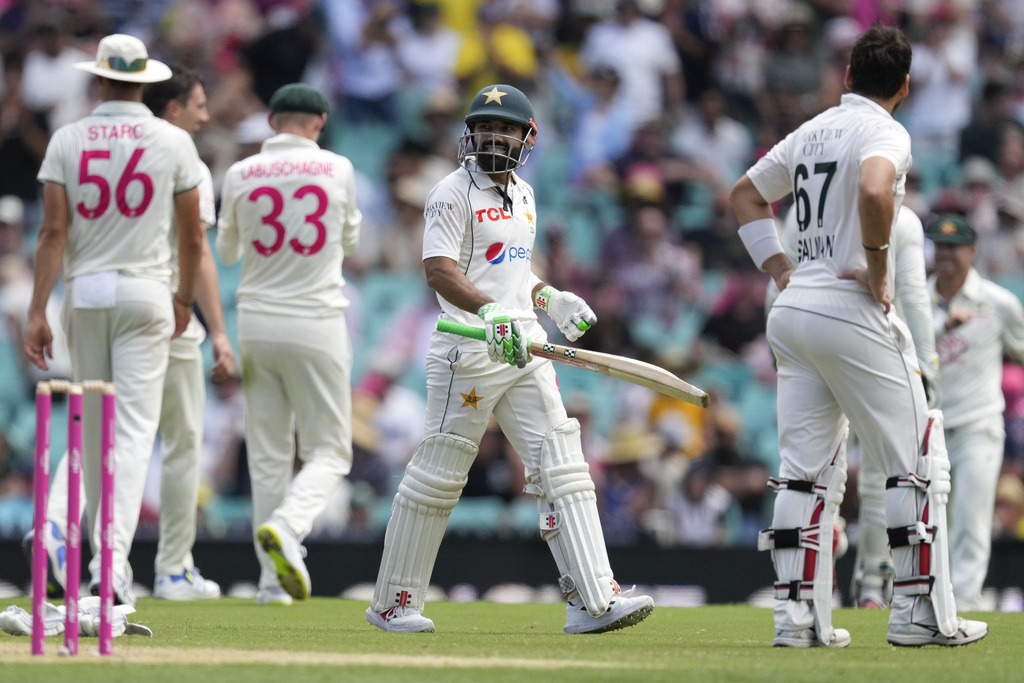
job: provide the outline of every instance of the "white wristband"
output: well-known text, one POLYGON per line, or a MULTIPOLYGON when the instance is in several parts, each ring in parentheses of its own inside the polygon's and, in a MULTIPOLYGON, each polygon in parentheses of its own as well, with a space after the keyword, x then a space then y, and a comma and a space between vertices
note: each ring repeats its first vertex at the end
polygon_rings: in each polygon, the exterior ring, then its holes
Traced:
POLYGON ((739 228, 739 235, 747 250, 758 269, 764 271, 763 265, 768 259, 777 254, 784 253, 774 218, 766 218, 753 221, 744 225, 739 228))

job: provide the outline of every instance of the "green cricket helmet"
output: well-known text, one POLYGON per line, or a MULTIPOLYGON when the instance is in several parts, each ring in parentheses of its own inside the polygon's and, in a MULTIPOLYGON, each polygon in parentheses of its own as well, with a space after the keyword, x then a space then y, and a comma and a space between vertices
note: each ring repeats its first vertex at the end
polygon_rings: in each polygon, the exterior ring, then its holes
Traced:
POLYGON ((533 117, 533 108, 525 94, 513 86, 502 84, 498 84, 482 88, 473 99, 468 113, 465 119, 466 129, 460 141, 458 161, 464 166, 469 159, 474 159, 478 169, 488 173, 501 173, 514 170, 524 165, 535 145, 538 129, 533 117), (523 135, 515 137, 495 132, 476 132, 474 123, 492 120, 497 120, 515 123, 523 127, 523 135))

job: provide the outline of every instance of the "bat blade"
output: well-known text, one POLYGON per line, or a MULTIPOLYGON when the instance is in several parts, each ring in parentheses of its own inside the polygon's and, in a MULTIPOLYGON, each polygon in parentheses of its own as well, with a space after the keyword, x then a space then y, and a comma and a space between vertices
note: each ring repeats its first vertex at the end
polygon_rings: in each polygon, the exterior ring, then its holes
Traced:
MULTIPOLYGON (((706 392, 686 382, 667 370, 652 364, 622 356, 531 340, 529 346, 531 354, 544 358, 633 383, 704 408, 708 407, 710 399, 706 392)), ((485 331, 480 328, 440 319, 437 324, 437 330, 480 340, 486 340, 485 331)))

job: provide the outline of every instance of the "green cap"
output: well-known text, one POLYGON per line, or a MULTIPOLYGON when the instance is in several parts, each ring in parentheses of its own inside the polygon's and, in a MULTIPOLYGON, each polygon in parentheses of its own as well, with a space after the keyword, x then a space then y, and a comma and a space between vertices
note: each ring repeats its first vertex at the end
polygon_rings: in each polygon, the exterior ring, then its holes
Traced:
POLYGON ((958 245, 974 245, 977 236, 975 231, 963 216, 956 214, 944 214, 931 224, 926 234, 933 242, 938 243, 958 245))
POLYGON ((298 112, 318 115, 329 112, 328 101, 324 95, 316 89, 303 83, 291 83, 278 88, 271 97, 269 107, 272 114, 287 112, 298 112))

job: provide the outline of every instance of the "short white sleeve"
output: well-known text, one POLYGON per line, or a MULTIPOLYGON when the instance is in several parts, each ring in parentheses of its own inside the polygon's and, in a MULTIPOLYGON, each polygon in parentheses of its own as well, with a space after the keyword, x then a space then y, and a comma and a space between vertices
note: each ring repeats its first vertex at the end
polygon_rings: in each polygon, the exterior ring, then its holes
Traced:
POLYGON ((778 143, 747 171, 747 175, 763 198, 769 202, 773 202, 791 193, 793 189, 788 160, 789 155, 788 149, 793 137, 793 132, 778 143))
POLYGON ((436 185, 428 196, 424 209, 425 225, 422 259, 437 257, 446 257, 459 262, 465 235, 466 227, 469 222, 469 206, 465 191, 458 191, 453 187, 450 176, 436 185))
POLYGON ((863 136, 865 143, 862 149, 859 161, 862 165, 867 159, 874 157, 882 157, 891 161, 895 166, 897 176, 903 176, 909 171, 911 164, 911 144, 909 135, 901 124, 895 121, 883 121, 873 128, 865 130, 863 136))

